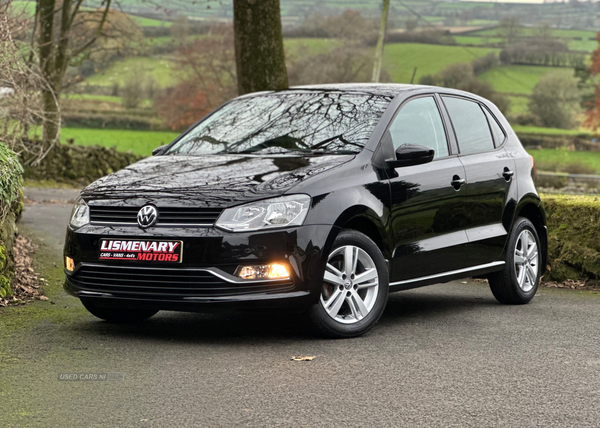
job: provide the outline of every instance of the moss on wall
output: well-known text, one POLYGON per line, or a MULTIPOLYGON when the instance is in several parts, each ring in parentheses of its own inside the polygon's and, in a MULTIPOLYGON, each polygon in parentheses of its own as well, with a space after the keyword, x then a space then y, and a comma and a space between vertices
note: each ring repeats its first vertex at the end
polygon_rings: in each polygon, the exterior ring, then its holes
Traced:
POLYGON ((21 187, 23 170, 15 154, 7 148, 5 144, 0 143, 0 254, 0 299, 8 296, 11 292, 11 284, 14 274, 13 247, 17 232, 16 223, 23 209, 23 193, 21 187))
POLYGON ((546 210, 549 239, 549 272, 545 275, 545 279, 560 281, 571 279, 600 279, 600 198, 592 196, 566 195, 543 195, 543 202, 546 210))

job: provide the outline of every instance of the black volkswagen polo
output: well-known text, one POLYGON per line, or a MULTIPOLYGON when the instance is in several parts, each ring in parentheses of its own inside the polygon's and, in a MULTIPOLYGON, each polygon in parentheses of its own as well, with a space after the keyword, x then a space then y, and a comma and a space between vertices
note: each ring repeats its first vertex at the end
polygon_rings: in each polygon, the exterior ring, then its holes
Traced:
POLYGON ((524 304, 533 298, 546 263, 547 237, 544 212, 534 184, 534 165, 505 118, 492 103, 473 94, 442 88, 406 85, 364 85, 304 86, 283 91, 257 93, 235 98, 201 120, 169 145, 156 149, 153 156, 94 182, 83 191, 72 212, 65 243, 66 291, 79 298, 92 314, 108 321, 129 322, 147 319, 160 310, 207 311, 217 308, 281 308, 303 312, 308 322, 323 334, 335 337, 357 336, 371 329, 383 313, 389 292, 474 276, 488 278, 492 293, 501 304, 524 304))

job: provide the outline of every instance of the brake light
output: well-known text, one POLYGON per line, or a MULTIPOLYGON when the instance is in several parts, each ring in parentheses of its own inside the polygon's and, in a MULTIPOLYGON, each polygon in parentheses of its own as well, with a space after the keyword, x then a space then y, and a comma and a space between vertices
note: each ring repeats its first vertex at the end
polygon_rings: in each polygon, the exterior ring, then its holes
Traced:
POLYGON ((537 173, 535 165, 535 162, 533 156, 530 155, 530 157, 532 168, 532 173, 534 181, 537 181, 537 173))

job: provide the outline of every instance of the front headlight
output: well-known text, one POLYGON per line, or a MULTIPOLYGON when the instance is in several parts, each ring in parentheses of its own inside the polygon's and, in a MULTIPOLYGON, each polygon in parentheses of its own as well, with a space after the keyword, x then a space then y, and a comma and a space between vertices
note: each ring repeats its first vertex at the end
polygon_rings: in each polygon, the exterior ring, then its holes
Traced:
POLYGON ((90 219, 89 214, 89 208, 83 199, 79 198, 76 202, 74 206, 71 214, 71 218, 69 224, 73 229, 79 228, 89 223, 90 219))
POLYGON ((223 211, 215 225, 223 229, 235 232, 242 231, 254 231, 259 230, 302 225, 307 214, 310 204, 310 197, 307 195, 292 195, 277 198, 254 202, 237 207, 230 208, 223 211))

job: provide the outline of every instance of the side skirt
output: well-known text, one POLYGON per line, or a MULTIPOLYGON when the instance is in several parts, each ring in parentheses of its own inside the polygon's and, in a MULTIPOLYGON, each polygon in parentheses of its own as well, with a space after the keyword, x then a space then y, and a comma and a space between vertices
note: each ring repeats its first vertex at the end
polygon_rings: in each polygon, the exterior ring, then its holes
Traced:
POLYGON ((490 263, 471 267, 437 274, 428 276, 395 282, 390 283, 390 291, 397 291, 411 289, 433 284, 446 282, 467 277, 481 276, 490 273, 499 271, 504 268, 505 263, 503 260, 490 263))

